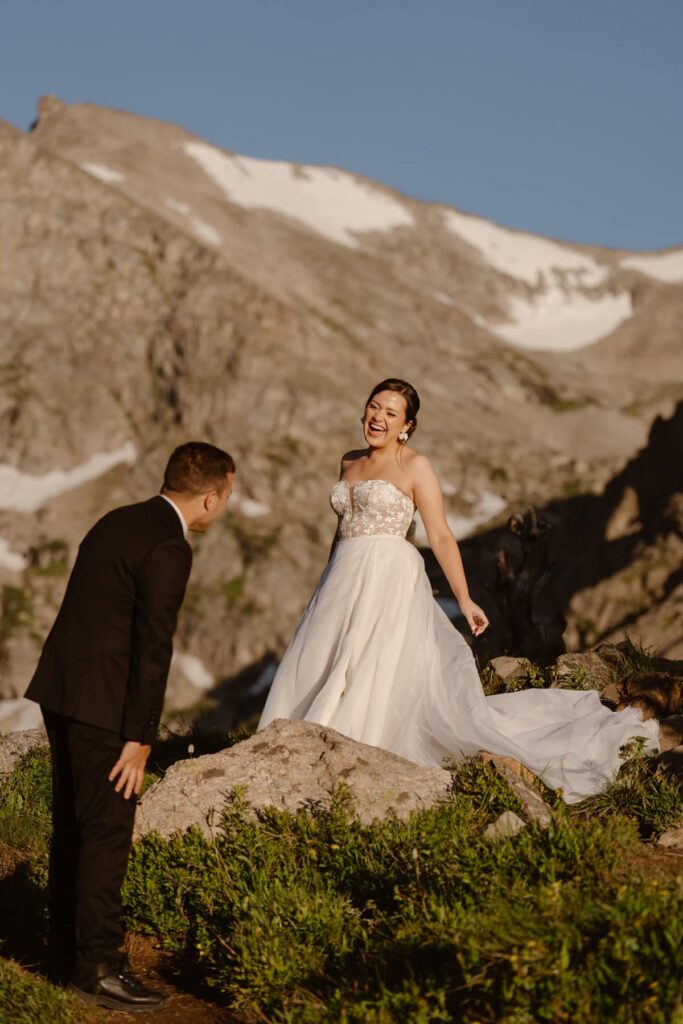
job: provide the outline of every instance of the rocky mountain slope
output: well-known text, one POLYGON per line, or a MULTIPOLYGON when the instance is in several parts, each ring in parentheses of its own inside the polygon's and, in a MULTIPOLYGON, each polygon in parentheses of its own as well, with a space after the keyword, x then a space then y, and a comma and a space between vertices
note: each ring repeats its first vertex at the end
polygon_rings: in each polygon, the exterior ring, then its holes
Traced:
MULTIPOLYGON (((196 544, 195 567, 180 626, 170 699, 173 707, 198 707, 215 685, 229 704, 235 680, 263 687, 324 562, 334 523, 326 498, 342 452, 358 441, 358 419, 368 390, 383 375, 413 380, 424 402, 415 446, 433 456, 444 486, 450 516, 459 535, 505 520, 506 509, 583 494, 596 495, 645 444, 655 415, 669 416, 683 396, 683 249, 655 255, 571 246, 501 227, 441 205, 418 202, 344 171, 255 160, 221 151, 175 126, 85 104, 71 107, 46 97, 30 133, 0 122, 0 454, 1 691, 11 700, 22 693, 59 600, 81 534, 107 508, 156 492, 167 453, 176 443, 199 436, 228 448, 238 461, 237 495, 224 522, 196 544)), ((23 704, 6 703, 5 723, 28 723, 23 704)), ((578 605, 570 610, 574 641, 580 637, 578 605)), ((675 627, 657 637, 666 647, 675 627)))

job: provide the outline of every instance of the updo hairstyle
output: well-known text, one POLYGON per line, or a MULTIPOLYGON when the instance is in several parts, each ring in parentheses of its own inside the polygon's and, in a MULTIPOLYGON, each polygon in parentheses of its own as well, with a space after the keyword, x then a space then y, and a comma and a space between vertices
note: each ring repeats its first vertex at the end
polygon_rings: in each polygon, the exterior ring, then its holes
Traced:
POLYGON ((388 378, 377 384, 371 392, 366 403, 366 408, 375 396, 382 391, 393 391, 403 396, 406 402, 406 419, 409 423, 405 428, 409 438, 417 428, 417 416, 420 406, 419 396, 415 388, 409 383, 403 380, 395 378, 388 378))

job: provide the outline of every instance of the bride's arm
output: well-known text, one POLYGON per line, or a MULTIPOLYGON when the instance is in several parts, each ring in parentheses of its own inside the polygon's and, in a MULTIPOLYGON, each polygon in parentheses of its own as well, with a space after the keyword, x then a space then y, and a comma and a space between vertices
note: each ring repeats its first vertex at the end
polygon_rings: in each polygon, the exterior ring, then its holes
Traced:
POLYGON ((443 498, 438 480, 431 464, 425 456, 416 455, 411 464, 413 484, 414 500, 422 519, 431 548, 440 565, 457 600, 460 608, 475 636, 481 634, 488 625, 487 616, 480 607, 473 602, 470 596, 459 547, 446 519, 443 498))

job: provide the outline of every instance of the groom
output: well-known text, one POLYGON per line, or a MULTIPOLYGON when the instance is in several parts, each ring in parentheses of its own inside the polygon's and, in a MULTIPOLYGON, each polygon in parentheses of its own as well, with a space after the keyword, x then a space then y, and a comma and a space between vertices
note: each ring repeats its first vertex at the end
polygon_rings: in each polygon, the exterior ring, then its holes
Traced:
POLYGON ((174 450, 167 464, 161 494, 141 503, 116 509, 97 522, 82 541, 62 604, 26 696, 41 705, 50 743, 53 772, 53 827, 49 881, 52 950, 72 961, 71 989, 86 1002, 122 1010, 157 1009, 166 997, 143 986, 132 972, 121 949, 125 936, 120 893, 132 839, 136 800, 141 791, 145 766, 159 724, 172 651, 172 639, 191 567, 192 553, 186 538, 188 530, 204 532, 223 511, 231 492, 235 463, 229 454, 205 442, 190 442, 174 450))

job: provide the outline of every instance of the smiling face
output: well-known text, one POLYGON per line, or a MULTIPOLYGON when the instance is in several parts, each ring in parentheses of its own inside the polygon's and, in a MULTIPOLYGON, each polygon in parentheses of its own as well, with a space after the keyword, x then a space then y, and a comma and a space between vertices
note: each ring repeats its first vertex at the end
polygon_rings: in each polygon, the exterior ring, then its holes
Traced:
POLYGON ((366 443, 374 449, 389 447, 400 444, 399 435, 408 425, 406 420, 407 404, 403 395, 391 390, 384 390, 374 395, 367 404, 363 419, 363 427, 366 443))

